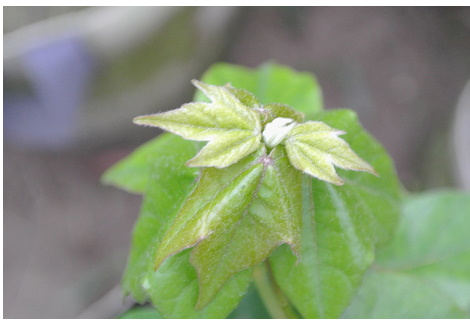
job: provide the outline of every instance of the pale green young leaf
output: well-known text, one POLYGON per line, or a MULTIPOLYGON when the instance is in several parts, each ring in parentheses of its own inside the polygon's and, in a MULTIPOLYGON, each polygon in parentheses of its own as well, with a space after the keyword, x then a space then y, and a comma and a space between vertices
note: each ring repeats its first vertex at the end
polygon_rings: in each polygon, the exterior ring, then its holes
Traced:
POLYGON ((230 130, 219 136, 210 142, 193 158, 187 162, 187 166, 192 167, 215 166, 219 168, 227 167, 240 160, 240 158, 254 151, 260 147, 261 134, 255 134, 251 131, 239 130, 230 130))
POLYGON ((202 150, 197 157, 188 164, 193 167, 216 167, 221 168, 229 166, 258 149, 260 145, 261 135, 261 125, 259 113, 250 107, 246 106, 226 87, 208 85, 198 81, 192 82, 211 99, 212 103, 199 102, 186 104, 178 109, 162 113, 137 117, 133 120, 136 124, 159 127, 165 130, 179 135, 186 139, 200 141, 210 141, 202 150))
POLYGON ((338 185, 343 185, 344 181, 337 175, 334 166, 350 170, 363 171, 376 174, 373 168, 353 151, 346 141, 338 137, 346 132, 337 130, 322 122, 309 122, 295 126, 289 134, 285 142, 287 153, 292 164, 298 169, 316 178, 338 185))
POLYGON ((252 128, 259 127, 259 117, 257 113, 251 109, 252 107, 252 103, 248 106, 242 103, 247 102, 247 98, 251 98, 249 102, 258 100, 252 98, 248 91, 244 90, 240 92, 234 91, 224 86, 218 86, 207 84, 193 79, 193 84, 198 88, 211 100, 214 105, 224 107, 225 110, 234 112, 238 119, 237 123, 243 124, 241 123, 249 123, 247 127, 252 128), (235 96, 235 94, 240 94, 243 93, 243 102, 235 96))
POLYGON ((221 106, 214 106, 208 103, 189 103, 183 105, 181 108, 161 113, 136 117, 133 121, 137 124, 147 126, 153 126, 161 128, 166 131, 179 135, 186 139, 200 141, 208 141, 213 139, 227 131, 235 129, 240 130, 249 130, 251 126, 245 120, 241 126, 234 112, 225 109, 221 106))
MULTIPOLYGON (((288 67, 273 63, 265 63, 254 69, 250 69, 245 67, 224 63, 219 63, 212 66, 203 76, 202 80, 207 83, 217 85, 224 85, 229 83, 235 87, 245 89, 254 94, 263 105, 270 103, 280 103, 291 106, 296 110, 304 113, 306 119, 315 119, 315 114, 321 112, 323 108, 321 89, 315 77, 309 73, 301 73, 288 67)), ((197 102, 204 100, 204 96, 200 91, 196 95, 197 102)), ((277 117, 291 117, 282 115, 277 117)))

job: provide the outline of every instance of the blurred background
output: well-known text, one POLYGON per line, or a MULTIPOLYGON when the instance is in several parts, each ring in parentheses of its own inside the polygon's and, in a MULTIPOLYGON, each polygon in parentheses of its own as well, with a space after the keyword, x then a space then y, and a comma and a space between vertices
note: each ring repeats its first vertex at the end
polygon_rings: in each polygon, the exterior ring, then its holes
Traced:
POLYGON ((99 184, 104 170, 147 140, 157 135, 158 130, 132 125, 132 118, 138 115, 176 108, 190 100, 194 90, 190 83, 213 63, 221 61, 253 67, 269 60, 315 74, 323 89, 325 108, 350 108, 356 110, 364 127, 384 145, 395 161, 398 174, 407 191, 417 191, 439 187, 470 188, 470 8, 276 7, 3 7, 4 149, 4 252, 4 318, 39 318, 114 317, 133 302, 122 303, 118 286, 126 261, 133 224, 138 215, 141 197, 99 184))

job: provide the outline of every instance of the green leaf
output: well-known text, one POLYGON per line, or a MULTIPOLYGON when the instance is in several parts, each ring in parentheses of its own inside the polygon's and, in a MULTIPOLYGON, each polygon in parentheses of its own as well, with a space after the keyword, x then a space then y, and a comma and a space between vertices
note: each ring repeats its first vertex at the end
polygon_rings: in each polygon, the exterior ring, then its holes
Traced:
POLYGON ((179 206, 187 196, 197 175, 196 170, 185 167, 184 162, 196 152, 197 148, 190 142, 171 134, 165 134, 137 149, 134 156, 129 156, 128 164, 138 157, 143 159, 138 161, 143 170, 147 171, 147 189, 140 215, 134 229, 132 245, 127 267, 123 277, 123 289, 126 294, 131 293, 138 302, 145 302, 146 294, 142 286, 146 272, 153 271, 153 252, 167 227, 178 210, 179 206), (145 160, 147 167, 143 167, 145 160))
POLYGON ((343 135, 344 131, 334 129, 322 122, 307 122, 298 125, 293 128, 288 135, 285 143, 288 156, 292 164, 298 169, 318 179, 330 182, 336 185, 343 185, 343 180, 336 174, 334 165, 344 169, 359 171, 364 171, 376 174, 373 168, 356 154, 344 140, 337 136, 343 135))
POLYGON ((236 273, 255 265, 267 258, 274 248, 283 243, 289 243, 295 252, 299 246, 300 212, 300 173, 290 165, 282 147, 273 150, 269 155, 265 155, 262 151, 246 158, 238 163, 224 170, 208 168, 203 171, 199 183, 180 211, 177 218, 168 232, 158 250, 155 263, 157 267, 168 257, 184 249, 195 246, 191 254, 191 262, 197 270, 200 288, 198 306, 205 306, 225 282, 236 273))
POLYGON ((106 171, 101 178, 101 181, 105 184, 112 185, 124 190, 135 193, 142 194, 146 191, 147 186, 150 162, 148 156, 155 152, 163 152, 166 145, 166 138, 172 136, 165 135, 153 139, 140 146, 129 155, 115 164, 106 171))
MULTIPOLYGON (((233 87, 245 89, 255 95, 262 104, 278 103, 290 106, 296 110, 305 114, 305 118, 310 119, 314 119, 315 114, 321 112, 323 108, 321 90, 314 76, 309 73, 302 73, 295 71, 288 67, 272 63, 267 63, 260 66, 256 69, 250 69, 240 66, 223 63, 219 63, 212 66, 204 75, 202 79, 205 83, 216 85, 223 85, 230 83, 233 87)), ((199 91, 196 95, 196 101, 205 101, 206 97, 199 91)), ((276 117, 284 117, 296 119, 292 116, 276 115, 276 117)))
POLYGON ((193 167, 200 167, 209 166, 221 168, 229 166, 258 149, 260 145, 261 135, 261 125, 259 114, 254 110, 246 106, 226 87, 213 86, 193 80, 193 83, 211 99, 213 103, 188 103, 178 109, 158 114, 136 117, 134 123, 142 125, 159 127, 167 131, 180 135, 186 139, 200 141, 210 141, 199 153, 196 157, 189 161, 187 165, 193 167))
POLYGON ((253 94, 246 90, 245 89, 235 88, 229 84, 225 86, 242 104, 250 108, 256 108, 260 106, 261 105, 259 101, 253 94))
POLYGON ((134 229, 131 250, 127 267, 123 276, 122 285, 125 294, 131 294, 137 301, 142 303, 149 299, 165 318, 222 318, 229 314, 238 304, 250 281, 250 274, 240 273, 230 279, 217 295, 212 303, 202 310, 195 310, 198 288, 196 272, 189 262, 189 254, 179 254, 172 257, 155 273, 154 268, 154 260, 157 248, 164 234, 170 225, 183 202, 193 187, 197 169, 184 167, 185 160, 194 155, 198 148, 192 143, 172 134, 165 134, 152 141, 152 147, 159 150, 148 151, 148 162, 147 188, 140 216, 134 229))
POLYGON ((468 234, 470 227, 470 194, 451 191, 441 191, 421 194, 408 199, 404 207, 403 216, 393 241, 379 252, 376 262, 366 276, 362 285, 351 305, 343 315, 347 318, 470 318, 470 242, 468 234))
POLYGON ((190 255, 190 250, 186 250, 168 258, 156 272, 148 272, 144 285, 147 289, 150 298, 152 303, 162 314, 166 318, 182 318, 186 319, 205 318, 224 318, 231 313, 239 303, 246 291, 251 280, 251 270, 245 270, 236 274, 228 280, 220 290, 216 294, 211 302, 206 306, 202 308, 196 308, 199 289, 198 279, 196 271, 189 261, 190 255))
POLYGON ((266 121, 270 122, 276 118, 289 118, 295 121, 300 123, 303 122, 304 118, 304 114, 298 111, 287 105, 276 103, 272 103, 263 106, 264 109, 271 113, 270 119, 266 121))
POLYGON ((296 308, 304 318, 334 318, 339 317, 348 304, 360 282, 361 278, 374 259, 375 247, 390 238, 398 219, 399 209, 400 187, 391 161, 383 148, 359 126, 355 113, 347 110, 336 110, 318 114, 315 118, 335 128, 347 131, 344 138, 358 154, 368 160, 381 177, 368 174, 342 170, 337 171, 344 181, 344 185, 339 187, 322 181, 304 176, 303 219, 300 261, 285 247, 280 247, 270 258, 271 266, 277 282, 296 308))

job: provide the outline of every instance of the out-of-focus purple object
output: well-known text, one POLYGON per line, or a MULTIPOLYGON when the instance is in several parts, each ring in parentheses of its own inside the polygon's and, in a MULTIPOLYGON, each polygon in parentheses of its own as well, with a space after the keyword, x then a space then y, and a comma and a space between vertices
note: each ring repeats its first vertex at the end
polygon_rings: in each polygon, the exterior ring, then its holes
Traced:
POLYGON ((4 92, 4 135, 6 140, 18 145, 41 149, 61 149, 73 142, 78 120, 79 110, 86 96, 87 89, 92 76, 95 64, 82 39, 74 35, 66 35, 58 38, 43 40, 21 56, 23 71, 30 84, 31 92, 21 94, 4 92))
POLYGON ((78 8, 63 14, 47 16, 52 7, 45 9, 46 15, 35 16, 43 9, 11 7, 4 16, 8 17, 7 32, 4 36, 4 135, 6 144, 40 151, 83 152, 122 142, 140 143, 155 135, 155 130, 136 127, 132 122, 133 117, 173 108, 183 99, 189 100, 193 88, 188 80, 199 78, 202 72, 221 55, 229 39, 227 35, 232 28, 239 11, 236 7, 98 7, 78 8), (26 17, 23 21, 12 23, 13 17, 26 17), (92 88, 93 92, 87 93, 87 88, 92 88), (178 45, 187 42, 187 47, 178 45))

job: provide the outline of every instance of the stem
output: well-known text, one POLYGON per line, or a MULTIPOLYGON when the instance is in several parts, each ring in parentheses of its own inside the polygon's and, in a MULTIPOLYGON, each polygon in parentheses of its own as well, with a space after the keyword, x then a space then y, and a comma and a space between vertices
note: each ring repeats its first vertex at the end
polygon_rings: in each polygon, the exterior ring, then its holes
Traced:
POLYGON ((300 318, 298 314, 291 305, 285 295, 275 281, 268 261, 265 261, 254 268, 253 278, 257 289, 265 306, 272 317, 276 319, 295 319, 300 318))

